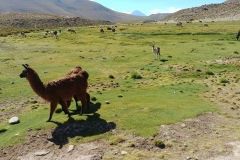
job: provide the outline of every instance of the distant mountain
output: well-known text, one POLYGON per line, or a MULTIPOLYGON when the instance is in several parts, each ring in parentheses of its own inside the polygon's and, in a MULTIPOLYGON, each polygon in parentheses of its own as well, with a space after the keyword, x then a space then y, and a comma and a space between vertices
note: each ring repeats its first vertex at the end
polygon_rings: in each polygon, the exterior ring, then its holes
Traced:
POLYGON ((1 0, 0 11, 1 12, 30 12, 48 14, 49 14, 72 17, 79 17, 92 20, 103 20, 115 22, 120 21, 140 20, 144 20, 149 18, 146 15, 145 19, 141 16, 139 16, 117 12, 106 7, 100 4, 93 1, 87 0, 1 0))
POLYGON ((136 10, 132 12, 131 15, 140 16, 147 16, 141 12, 137 10, 136 10))

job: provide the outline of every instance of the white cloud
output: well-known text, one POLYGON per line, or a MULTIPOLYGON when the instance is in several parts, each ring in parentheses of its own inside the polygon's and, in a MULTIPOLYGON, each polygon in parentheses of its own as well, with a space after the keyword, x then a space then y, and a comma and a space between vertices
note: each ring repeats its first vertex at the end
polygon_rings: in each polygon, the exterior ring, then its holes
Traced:
POLYGON ((157 9, 150 10, 150 13, 153 14, 160 13, 161 9, 155 8, 157 9))
POLYGON ((167 8, 164 10, 158 8, 151 10, 150 11, 151 14, 164 13, 173 13, 179 10, 181 10, 181 9, 173 7, 168 7, 170 8, 167 8))

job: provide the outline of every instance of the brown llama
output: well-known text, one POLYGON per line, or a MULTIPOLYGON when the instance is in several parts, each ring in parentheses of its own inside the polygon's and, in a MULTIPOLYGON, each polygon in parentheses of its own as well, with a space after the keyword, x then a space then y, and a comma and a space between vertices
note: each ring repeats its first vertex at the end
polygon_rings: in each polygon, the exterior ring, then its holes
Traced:
POLYGON ((21 37, 26 37, 26 34, 24 32, 20 32, 21 37))
MULTIPOLYGON (((26 78, 28 81, 31 87, 36 94, 45 100, 50 102, 50 112, 49 119, 46 121, 49 122, 52 118, 52 116, 58 104, 59 103, 60 103, 66 115, 67 113, 70 118, 70 114, 68 110, 67 103, 66 101, 71 100, 74 95, 76 95, 78 99, 80 99, 82 103, 82 106, 86 107, 86 92, 88 84, 87 79, 84 75, 85 74, 78 74, 61 78, 51 81, 47 83, 43 83, 35 70, 28 65, 27 64, 23 65, 24 69, 20 75, 21 78, 26 78)), ((80 112, 81 116, 82 112, 80 112)))
POLYGON ((101 27, 100 29, 100 32, 103 33, 104 33, 104 31, 101 27))
POLYGON ((178 22, 177 21, 176 26, 181 27, 183 27, 182 22, 178 22))
POLYGON ((236 41, 238 41, 240 34, 240 29, 237 33, 236 37, 236 41))
POLYGON ((72 29, 68 29, 68 33, 69 31, 72 35, 72 33, 75 34, 76 34, 76 31, 72 29))
MULTIPOLYGON (((86 78, 87 80, 89 76, 87 72, 83 70, 82 69, 80 66, 77 66, 75 67, 69 71, 67 72, 66 76, 70 76, 78 74, 83 74, 86 78)), ((90 102, 90 97, 89 93, 86 92, 87 107, 89 110, 90 102)), ((76 109, 78 109, 78 99, 76 95, 74 95, 74 99, 76 104, 76 109)), ((69 100, 68 102, 67 100, 68 107, 70 106, 71 102, 71 100, 69 100)), ((83 111, 85 108, 80 109, 83 111)))

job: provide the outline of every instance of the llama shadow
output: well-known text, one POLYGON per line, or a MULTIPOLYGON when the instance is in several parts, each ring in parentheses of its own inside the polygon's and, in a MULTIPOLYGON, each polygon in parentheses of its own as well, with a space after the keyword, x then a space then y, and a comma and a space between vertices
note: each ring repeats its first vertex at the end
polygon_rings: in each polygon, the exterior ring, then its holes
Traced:
MULTIPOLYGON (((98 102, 95 104, 91 102, 90 103, 89 108, 86 108, 83 112, 83 114, 89 114, 94 113, 101 108, 101 103, 98 102)), ((69 109, 71 115, 75 115, 80 113, 80 109, 69 109)))
POLYGON ((165 59, 160 59, 161 62, 167 62, 169 60, 165 59))
POLYGON ((94 104, 94 107, 89 108, 89 111, 87 115, 85 111, 83 116, 87 116, 86 120, 74 120, 74 118, 70 117, 66 122, 62 123, 61 123, 54 121, 50 121, 56 124, 58 125, 52 133, 52 138, 48 139, 50 141, 57 145, 59 145, 59 149, 60 148, 64 147, 62 146, 69 143, 68 139, 71 138, 78 137, 82 138, 106 133, 116 128, 116 124, 112 122, 108 122, 100 117, 100 114, 96 113, 95 112, 100 108, 101 104, 101 103, 94 104))

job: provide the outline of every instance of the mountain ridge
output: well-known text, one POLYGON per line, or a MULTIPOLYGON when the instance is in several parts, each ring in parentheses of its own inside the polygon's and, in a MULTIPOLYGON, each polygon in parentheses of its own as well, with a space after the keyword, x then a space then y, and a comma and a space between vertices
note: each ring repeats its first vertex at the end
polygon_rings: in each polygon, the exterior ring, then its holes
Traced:
MULTIPOLYGON (((2 0, 0 7, 0 13, 7 13, 11 12, 16 13, 28 13, 51 14, 57 16, 61 16, 67 18, 79 17, 84 19, 95 20, 99 20, 115 22, 138 21, 189 21, 193 19, 196 20, 207 21, 222 20, 226 21, 233 20, 240 20, 240 0, 226 0, 225 2, 217 4, 202 5, 202 6, 183 9, 178 11, 174 13, 162 13, 154 14, 147 16, 139 16, 118 12, 110 9, 96 2, 87 0, 50 0, 52 1, 44 0, 10 0, 2 0)), ((16 16, 14 18, 18 18, 18 14, 13 14, 16 16)))
MULTIPOLYGON (((63 16, 74 17, 79 17, 92 20, 105 20, 117 22, 118 21, 140 20, 149 20, 150 17, 147 16, 141 17, 129 14, 114 11, 96 2, 87 0, 54 0, 48 1, 50 0, 40 0, 42 1, 36 0, 24 0, 18 1, 20 0, 12 0, 10 1, 6 0, 2 0, 0 7, 0 12, 34 12, 38 13, 51 14, 63 16)), ((160 18, 162 18, 162 14, 161 17, 153 20, 160 20, 160 18)))

